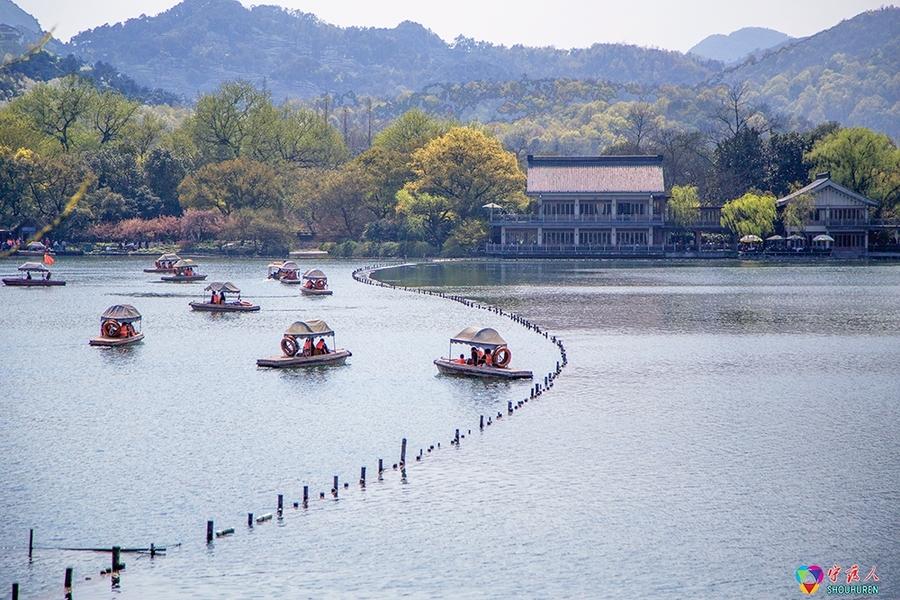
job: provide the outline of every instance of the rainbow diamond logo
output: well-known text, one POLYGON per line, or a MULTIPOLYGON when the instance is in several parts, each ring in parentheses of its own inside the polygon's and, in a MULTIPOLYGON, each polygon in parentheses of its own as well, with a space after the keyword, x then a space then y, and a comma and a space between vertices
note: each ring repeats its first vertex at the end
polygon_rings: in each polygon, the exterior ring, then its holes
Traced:
POLYGON ((799 584, 800 590, 806 595, 811 595, 815 594, 824 578, 824 572, 822 568, 817 565, 804 566, 797 567, 795 574, 796 579, 799 584))

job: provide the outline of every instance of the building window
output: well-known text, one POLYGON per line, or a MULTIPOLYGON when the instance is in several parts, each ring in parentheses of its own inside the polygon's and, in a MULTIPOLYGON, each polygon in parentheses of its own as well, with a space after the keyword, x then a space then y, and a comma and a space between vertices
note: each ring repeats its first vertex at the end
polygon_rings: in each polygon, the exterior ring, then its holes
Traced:
POLYGON ((543 244, 548 245, 574 245, 574 230, 543 230, 543 244))
POLYGON ((545 217, 553 217, 557 218, 562 217, 569 217, 574 216, 575 212, 574 207, 574 203, 547 203, 543 205, 543 213, 545 217))
POLYGON ((606 246, 610 245, 610 231, 586 230, 579 230, 579 245, 600 246, 606 246))
POLYGON ((506 244, 521 245, 533 245, 537 243, 537 230, 533 229, 507 229, 505 236, 506 244))
POLYGON ((648 232, 643 230, 639 231, 617 231, 617 242, 619 246, 646 246, 648 243, 648 232))
POLYGON ((834 248, 862 248, 865 244, 865 233, 832 233, 834 240, 834 248))
POLYGON ((608 216, 611 212, 611 203, 595 202, 582 202, 579 206, 579 214, 583 217, 589 217, 608 216))
POLYGON ((636 216, 645 215, 647 207, 646 203, 619 202, 617 205, 617 214, 631 216, 636 216))

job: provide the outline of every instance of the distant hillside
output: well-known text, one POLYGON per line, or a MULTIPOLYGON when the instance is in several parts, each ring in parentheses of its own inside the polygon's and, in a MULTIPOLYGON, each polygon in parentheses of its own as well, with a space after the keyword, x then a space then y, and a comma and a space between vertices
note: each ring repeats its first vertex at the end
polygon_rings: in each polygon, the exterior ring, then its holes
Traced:
POLYGON ((432 83, 508 79, 559 77, 606 79, 615 82, 698 84, 716 71, 716 66, 680 53, 615 44, 598 44, 586 49, 566 50, 517 46, 509 48, 460 38, 452 45, 417 23, 405 22, 394 28, 342 28, 321 21, 313 15, 272 6, 256 6, 249 10, 235 0, 187 0, 158 16, 135 19, 82 32, 71 40, 69 50, 88 60, 109 62, 144 84, 169 89, 189 97, 214 88, 224 80, 242 78, 268 86, 276 97, 312 97, 324 92, 374 94, 391 97, 405 90, 418 90, 432 83))
POLYGON ((729 83, 745 81, 751 84, 751 89, 772 108, 785 114, 802 116, 814 122, 833 120, 849 125, 865 126, 888 133, 895 139, 900 138, 900 46, 900 8, 891 7, 866 12, 812 36, 791 43, 725 71, 719 80, 729 83))
POLYGON ((707 59, 716 60, 728 64, 738 62, 753 54, 778 46, 790 40, 789 36, 781 32, 767 28, 757 27, 746 27, 733 32, 727 35, 719 34, 710 35, 690 49, 687 53, 707 59))
POLYGON ((33 16, 22 9, 10 0, 0 0, 0 24, 5 24, 23 31, 27 31, 33 33, 41 33, 42 29, 39 23, 33 16))

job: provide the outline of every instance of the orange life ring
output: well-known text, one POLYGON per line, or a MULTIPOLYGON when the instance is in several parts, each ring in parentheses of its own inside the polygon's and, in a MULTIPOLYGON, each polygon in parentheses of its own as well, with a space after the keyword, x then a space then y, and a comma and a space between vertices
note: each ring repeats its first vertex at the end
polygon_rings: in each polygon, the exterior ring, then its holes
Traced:
POLYGON ((298 345, 296 341, 293 337, 289 336, 284 336, 281 342, 281 348, 283 352, 286 357, 292 357, 296 355, 298 349, 298 345))
POLYGON ((117 321, 109 319, 111 320, 105 320, 101 325, 101 335, 103 336, 112 338, 117 337, 120 331, 120 325, 117 321))
POLYGON ((325 288, 325 281, 320 279, 315 281, 315 288, 321 290, 325 288))
POLYGON ((498 348, 493 355, 493 366, 497 367, 502 368, 506 367, 509 363, 511 359, 511 352, 506 346, 498 348))

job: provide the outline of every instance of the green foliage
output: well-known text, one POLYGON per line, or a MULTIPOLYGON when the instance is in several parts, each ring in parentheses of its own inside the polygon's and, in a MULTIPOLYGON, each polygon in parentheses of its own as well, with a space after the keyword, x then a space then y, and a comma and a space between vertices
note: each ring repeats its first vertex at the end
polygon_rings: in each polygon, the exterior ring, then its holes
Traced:
POLYGON ((272 209, 281 212, 283 205, 283 196, 278 177, 274 169, 264 164, 244 158, 240 158, 205 165, 182 181, 178 188, 179 198, 183 208, 193 208, 203 210, 218 209, 224 216, 243 208, 272 209))
POLYGON ((763 237, 773 231, 776 215, 775 197, 770 194, 761 194, 754 192, 747 192, 740 197, 730 201, 723 206, 721 220, 722 224, 740 237, 747 235, 755 235, 763 237))
POLYGON ((672 222, 676 226, 682 228, 689 228, 697 219, 699 215, 700 202, 696 186, 674 186, 671 190, 671 197, 668 202, 668 208, 672 222))
POLYGON ((829 171, 833 180, 888 207, 895 205, 900 201, 900 150, 888 136, 863 128, 848 128, 835 131, 817 142, 805 158, 813 165, 812 172, 829 171))
POLYGON ((807 222, 810 220, 812 212, 814 208, 814 198, 809 194, 802 194, 791 199, 783 209, 781 215, 781 219, 784 226, 787 230, 796 231, 803 231, 807 222))
POLYGON ((397 193, 398 204, 397 208, 398 212, 408 217, 411 225, 420 231, 425 240, 437 247, 441 247, 446 240, 458 215, 454 210, 454 202, 446 197, 413 191, 408 189, 404 189, 397 193))

